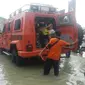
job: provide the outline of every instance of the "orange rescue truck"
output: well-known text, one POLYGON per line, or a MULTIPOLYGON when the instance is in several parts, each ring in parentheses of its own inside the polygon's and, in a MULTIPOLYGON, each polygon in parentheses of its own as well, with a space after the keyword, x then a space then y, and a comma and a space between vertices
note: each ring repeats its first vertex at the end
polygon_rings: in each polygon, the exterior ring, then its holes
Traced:
MULTIPOLYGON (((39 5, 31 4, 33 5, 29 5, 29 7, 30 8, 25 10, 25 7, 28 7, 28 5, 25 6, 19 9, 13 13, 11 14, 9 19, 5 21, 3 31, 1 35, 0 36, 0 52, 4 51, 5 52, 10 52, 12 55, 12 60, 16 65, 20 65, 23 59, 28 58, 35 57, 33 56, 38 56, 40 51, 41 51, 42 47, 41 49, 39 42, 38 41, 39 34, 38 32, 39 28, 39 24, 40 22, 44 22, 47 26, 49 23, 53 24, 54 31, 55 30, 60 30, 62 34, 61 38, 64 39, 69 42, 75 41, 78 37, 78 32, 76 26, 76 22, 74 14, 72 12, 68 13, 61 13, 63 14, 56 13, 56 9, 54 7, 50 6, 43 5, 39 5)), ((73 50, 77 49, 77 44, 71 49, 73 50)), ((68 50, 63 50, 64 53, 70 51, 68 50)))

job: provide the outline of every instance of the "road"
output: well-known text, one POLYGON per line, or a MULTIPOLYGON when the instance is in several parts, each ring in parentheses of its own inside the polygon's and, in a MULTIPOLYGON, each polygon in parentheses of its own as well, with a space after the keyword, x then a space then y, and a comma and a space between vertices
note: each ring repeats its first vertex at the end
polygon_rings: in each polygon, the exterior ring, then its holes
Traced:
POLYGON ((85 78, 84 74, 85 70, 85 58, 82 57, 78 54, 73 54, 72 53, 71 58, 67 59, 63 58, 65 59, 61 59, 60 69, 60 73, 59 77, 55 77, 53 74, 53 69, 51 70, 50 75, 46 76, 44 76, 42 75, 43 71, 43 64, 39 63, 37 64, 27 65, 22 67, 18 67, 11 62, 11 57, 9 56, 4 55, 0 55, 0 85, 85 85, 85 78))

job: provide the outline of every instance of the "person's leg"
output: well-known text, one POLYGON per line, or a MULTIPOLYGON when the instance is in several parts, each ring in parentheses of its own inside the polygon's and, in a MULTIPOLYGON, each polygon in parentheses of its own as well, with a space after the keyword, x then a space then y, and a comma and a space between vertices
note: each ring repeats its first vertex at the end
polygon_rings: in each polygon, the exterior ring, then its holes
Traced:
POLYGON ((44 36, 41 32, 39 35, 39 41, 41 45, 41 48, 44 48, 45 47, 44 40, 44 36))
POLYGON ((48 42, 47 43, 48 39, 47 41, 47 35, 44 35, 44 42, 43 40, 44 44, 45 46, 48 42))
POLYGON ((59 75, 59 62, 61 61, 57 60, 54 60, 53 63, 54 71, 54 75, 57 76, 59 75))
POLYGON ((52 66, 52 60, 51 59, 47 59, 45 62, 44 67, 44 75, 48 75, 52 66))
POLYGON ((49 41, 49 36, 47 34, 45 40, 46 38, 46 45, 49 41))
POLYGON ((39 39, 41 46, 41 48, 44 48, 45 47, 44 40, 42 37, 41 39, 39 39))
POLYGON ((69 58, 71 53, 70 51, 66 53, 66 57, 69 58))

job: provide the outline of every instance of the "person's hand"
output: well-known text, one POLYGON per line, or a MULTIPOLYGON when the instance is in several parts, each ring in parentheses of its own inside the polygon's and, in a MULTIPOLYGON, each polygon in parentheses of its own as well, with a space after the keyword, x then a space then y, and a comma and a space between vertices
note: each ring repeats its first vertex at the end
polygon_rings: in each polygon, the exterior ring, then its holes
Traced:
POLYGON ((77 38, 75 42, 78 42, 78 40, 77 38))
POLYGON ((51 27, 52 25, 53 24, 49 24, 48 27, 51 27))
POLYGON ((76 44, 78 41, 78 39, 76 39, 73 44, 76 44))
POLYGON ((39 56, 42 56, 42 53, 40 51, 39 56))
POLYGON ((78 41, 78 39, 77 39, 72 43, 69 45, 71 46, 77 43, 78 41))
POLYGON ((42 52, 40 52, 39 55, 44 62, 46 60, 46 56, 42 55, 42 52))

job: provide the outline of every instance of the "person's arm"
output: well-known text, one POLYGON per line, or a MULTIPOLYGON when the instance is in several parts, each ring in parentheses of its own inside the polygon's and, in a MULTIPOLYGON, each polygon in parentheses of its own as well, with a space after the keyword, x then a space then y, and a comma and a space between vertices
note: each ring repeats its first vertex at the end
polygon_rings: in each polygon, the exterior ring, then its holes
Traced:
POLYGON ((41 56, 43 52, 47 49, 48 49, 51 44, 51 38, 50 41, 48 43, 39 54, 39 56, 41 56))
POLYGON ((68 44, 63 47, 64 48, 68 48, 69 50, 70 46, 71 46, 75 45, 78 41, 77 39, 75 42, 71 43, 68 44))
POLYGON ((39 54, 40 57, 46 49, 47 49, 50 44, 48 43, 39 54))
POLYGON ((75 45, 78 41, 77 39, 76 41, 70 44, 70 46, 75 45))
POLYGON ((49 24, 49 25, 45 27, 48 28, 52 26, 52 24, 49 24))

